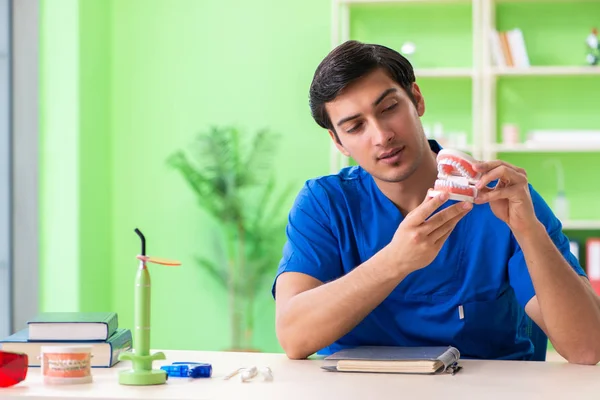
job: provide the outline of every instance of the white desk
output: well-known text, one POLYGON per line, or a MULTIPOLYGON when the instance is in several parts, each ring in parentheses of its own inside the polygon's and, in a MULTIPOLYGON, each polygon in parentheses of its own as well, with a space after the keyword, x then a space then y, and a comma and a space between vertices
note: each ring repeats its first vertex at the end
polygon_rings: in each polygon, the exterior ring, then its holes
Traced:
POLYGON ((448 398, 513 400, 518 399, 600 399, 600 366, 582 366, 558 362, 486 361, 462 360, 463 369, 454 376, 447 374, 432 376, 380 374, 335 373, 322 370, 323 360, 289 360, 282 354, 205 352, 165 351, 167 362, 180 361, 210 362, 213 366, 213 377, 209 379, 170 378, 165 385, 140 387, 118 385, 118 370, 129 367, 129 363, 123 362, 110 369, 92 369, 94 382, 90 384, 63 386, 44 386, 39 368, 31 368, 25 381, 11 388, 5 389, 0 388, 0 399, 71 399, 75 398, 88 399, 254 399, 258 400, 277 399, 291 400, 300 399, 327 399, 441 399, 448 398), (275 378, 272 382, 263 382, 257 379, 247 383, 241 383, 238 376, 227 381, 221 378, 236 368, 250 365, 269 365, 275 378))

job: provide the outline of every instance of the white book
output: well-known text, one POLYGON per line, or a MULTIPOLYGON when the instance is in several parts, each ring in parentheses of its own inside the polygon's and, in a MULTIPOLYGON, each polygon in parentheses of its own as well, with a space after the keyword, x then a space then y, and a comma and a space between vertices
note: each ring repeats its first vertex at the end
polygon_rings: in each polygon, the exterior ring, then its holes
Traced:
POLYGON ((500 36, 498 31, 494 29, 490 31, 490 41, 491 53, 493 65, 500 67, 506 67, 507 63, 502 50, 502 46, 500 36))
POLYGON ((561 130, 558 129, 554 130, 533 130, 528 132, 527 137, 527 143, 536 144, 542 143, 547 144, 554 144, 558 146, 562 146, 566 143, 570 144, 575 143, 583 143, 591 145, 600 144, 600 130, 561 130))
POLYGON ((530 67, 530 63, 528 55, 525 44, 524 37, 522 31, 518 27, 507 32, 507 39, 509 43, 511 54, 513 58, 515 66, 519 68, 526 68, 530 67))
POLYGON ((587 269, 587 274, 589 279, 595 281, 600 280, 600 238, 589 238, 586 243, 587 247, 587 269))
POLYGON ((579 246, 578 242, 572 240, 571 242, 570 240, 570 251, 575 257, 579 262, 579 246))

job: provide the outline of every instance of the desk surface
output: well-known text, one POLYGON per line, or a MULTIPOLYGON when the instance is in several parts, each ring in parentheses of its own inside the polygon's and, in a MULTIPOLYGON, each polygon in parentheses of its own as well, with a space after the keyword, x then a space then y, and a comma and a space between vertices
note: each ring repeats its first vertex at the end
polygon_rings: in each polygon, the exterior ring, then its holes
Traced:
POLYGON ((367 374, 326 372, 320 368, 327 361, 319 360, 290 360, 281 354, 210 352, 166 351, 167 362, 180 361, 210 362, 213 366, 213 377, 209 379, 170 378, 165 385, 138 387, 118 385, 118 370, 129 368, 129 362, 122 362, 109 369, 92 369, 94 382, 89 384, 58 386, 43 385, 40 368, 30 368, 27 379, 14 387, 0 390, 0 399, 15 399, 19 398, 38 399, 58 398, 63 399, 239 399, 283 399, 288 400, 303 399, 357 399, 416 398, 420 399, 456 397, 479 399, 547 399, 562 398, 585 399, 600 399, 600 366, 583 366, 557 362, 489 361, 462 360, 463 369, 455 375, 427 375, 367 374), (245 383, 237 379, 226 380, 222 378, 234 369, 251 365, 268 366, 272 369, 274 378, 273 382, 264 382, 258 379, 245 383))

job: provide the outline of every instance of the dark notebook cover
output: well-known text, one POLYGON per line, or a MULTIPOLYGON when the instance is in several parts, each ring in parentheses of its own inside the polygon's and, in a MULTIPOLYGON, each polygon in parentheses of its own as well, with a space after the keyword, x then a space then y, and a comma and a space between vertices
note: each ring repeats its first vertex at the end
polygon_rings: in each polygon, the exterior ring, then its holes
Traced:
POLYGON ((406 361, 429 360, 437 360, 448 351, 451 347, 447 346, 435 347, 405 347, 383 346, 361 346, 353 348, 341 350, 325 358, 327 360, 361 360, 384 361, 406 361))

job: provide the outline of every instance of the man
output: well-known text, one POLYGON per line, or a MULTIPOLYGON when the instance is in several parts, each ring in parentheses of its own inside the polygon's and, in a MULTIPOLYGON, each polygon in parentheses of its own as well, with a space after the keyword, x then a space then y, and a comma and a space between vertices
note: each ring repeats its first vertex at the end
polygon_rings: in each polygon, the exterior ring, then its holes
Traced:
POLYGON ((318 65, 310 90, 310 106, 315 121, 328 131, 339 151, 355 160, 359 166, 343 169, 337 174, 309 180, 299 194, 290 213, 286 243, 273 288, 276 304, 276 330, 281 345, 290 358, 302 359, 316 352, 327 355, 342 348, 361 345, 421 346, 454 344, 464 357, 531 360, 535 350, 526 330, 529 317, 545 332, 559 353, 572 363, 595 364, 600 360, 600 302, 569 248, 569 242, 548 206, 529 184, 524 170, 501 161, 479 162, 475 168, 483 174, 475 204, 447 200, 447 195, 427 197, 437 177, 436 153, 440 148, 436 142, 426 140, 420 120, 425 111, 425 100, 416 82, 411 64, 398 53, 385 47, 350 41, 338 46, 318 65))

